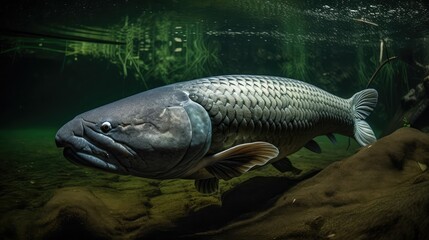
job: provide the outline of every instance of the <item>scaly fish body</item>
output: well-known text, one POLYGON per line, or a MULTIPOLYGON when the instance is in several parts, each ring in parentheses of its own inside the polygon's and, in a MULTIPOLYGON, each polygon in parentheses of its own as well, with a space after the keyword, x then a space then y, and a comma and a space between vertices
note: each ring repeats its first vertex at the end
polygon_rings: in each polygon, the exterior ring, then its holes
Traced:
POLYGON ((59 146, 65 147, 65 156, 74 162, 114 172, 152 178, 197 178, 196 185, 200 192, 213 192, 217 187, 217 179, 229 179, 240 175, 256 166, 284 161, 286 157, 305 146, 317 152, 319 147, 312 139, 317 136, 337 133, 353 137, 362 145, 370 144, 376 140, 374 134, 369 126, 364 120, 375 107, 377 100, 377 92, 372 89, 363 90, 349 99, 340 98, 310 84, 295 80, 277 77, 246 75, 231 75, 199 79, 170 85, 147 91, 93 110, 78 116, 59 130, 56 139, 59 146))

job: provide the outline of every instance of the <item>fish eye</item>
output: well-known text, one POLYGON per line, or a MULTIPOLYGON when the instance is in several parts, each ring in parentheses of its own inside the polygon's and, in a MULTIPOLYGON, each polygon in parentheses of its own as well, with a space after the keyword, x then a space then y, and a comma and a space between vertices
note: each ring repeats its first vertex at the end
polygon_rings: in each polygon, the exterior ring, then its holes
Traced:
POLYGON ((109 132, 112 128, 111 123, 109 122, 103 122, 100 127, 101 131, 105 133, 109 132))

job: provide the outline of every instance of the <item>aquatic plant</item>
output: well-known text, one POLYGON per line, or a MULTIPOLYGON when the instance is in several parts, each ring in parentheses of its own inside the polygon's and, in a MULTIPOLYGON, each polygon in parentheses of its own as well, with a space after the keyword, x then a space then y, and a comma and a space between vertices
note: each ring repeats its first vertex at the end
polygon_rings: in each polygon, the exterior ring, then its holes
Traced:
POLYGON ((286 61, 281 64, 281 69, 284 74, 289 77, 297 79, 305 80, 309 80, 308 71, 309 71, 308 56, 306 53, 305 43, 301 43, 291 44, 286 46, 282 48, 283 52, 282 54, 286 57, 286 61))
POLYGON ((406 127, 411 127, 411 124, 407 118, 408 117, 403 117, 402 122, 403 120, 403 125, 401 126, 406 127))
MULTIPOLYGON (((218 67, 222 65, 222 64, 218 56, 219 52, 219 45, 213 42, 206 43, 204 39, 203 30, 201 27, 195 27, 194 38, 192 41, 186 41, 186 52, 184 64, 185 74, 188 75, 202 76, 207 74, 211 75, 211 70, 218 67)), ((187 28, 186 36, 192 36, 191 33, 190 28, 187 28)))
POLYGON ((407 68, 406 64, 400 61, 399 61, 386 65, 380 72, 380 84, 384 91, 384 101, 387 105, 388 113, 393 115, 400 103, 400 96, 408 92, 410 88, 408 82, 408 77, 407 68))
MULTIPOLYGON (((369 68, 367 58, 366 50, 364 46, 358 46, 356 52, 356 60, 357 80, 360 86, 363 86, 368 83, 369 78, 370 80, 370 75, 371 71, 369 68)), ((370 58, 370 64, 372 67, 375 63, 373 62, 373 58, 370 58)))
POLYGON ((152 41, 150 48, 150 58, 152 65, 148 71, 147 75, 162 80, 163 83, 168 84, 180 81, 187 79, 199 77, 210 74, 211 69, 216 68, 221 65, 218 55, 219 49, 218 45, 208 42, 204 36, 203 25, 198 23, 183 23, 175 26, 170 18, 162 18, 156 20, 154 32, 155 41, 152 41))
POLYGON ((374 72, 368 82, 366 86, 366 88, 368 88, 379 72, 386 64, 393 60, 397 59, 397 57, 395 56, 393 57, 391 57, 381 62, 381 63, 374 72))
MULTIPOLYGON (((378 117, 382 122, 386 121, 394 115, 396 110, 400 104, 400 96, 408 92, 409 87, 407 67, 405 63, 401 61, 391 61, 396 59, 396 57, 390 57, 385 47, 385 54, 380 54, 380 50, 378 45, 373 46, 358 46, 356 53, 356 61, 357 81, 359 84, 359 88, 366 88, 371 87, 377 89, 379 93, 378 117), (380 63, 380 56, 384 55, 385 57, 380 63)), ((381 45, 386 47, 386 44, 381 45)))
POLYGON ((123 23, 103 28, 87 26, 70 27, 66 26, 54 26, 38 29, 49 32, 49 36, 59 35, 63 38, 11 38, 9 47, 1 50, 0 54, 6 54, 17 52, 24 54, 47 54, 58 54, 54 56, 63 59, 63 69, 66 58, 71 57, 74 61, 78 61, 80 56, 90 57, 96 59, 105 59, 118 66, 123 77, 131 76, 142 82, 144 87, 149 88, 161 84, 166 84, 210 74, 211 70, 215 69, 221 65, 218 55, 219 47, 216 43, 208 42, 203 31, 204 25, 197 23, 191 23, 180 21, 175 21, 175 15, 167 12, 162 14, 144 15, 132 21, 125 17, 123 23), (65 35, 73 39, 82 39, 82 41, 63 39, 65 35), (151 82, 146 81, 151 78, 151 82), (101 39, 97 40, 100 35, 101 39))
MULTIPOLYGON (((299 15, 295 14, 287 17, 289 18, 282 20, 281 24, 287 34, 281 39, 280 39, 282 47, 281 48, 282 56, 284 56, 285 60, 280 66, 282 73, 289 77, 307 81, 309 80, 309 72, 312 65, 309 62, 309 56, 306 45, 306 41, 302 41, 304 40, 299 38, 306 35, 306 30, 301 27, 305 25, 306 19, 299 15)), ((283 11, 290 11, 285 5, 283 11)))
POLYGON ((125 78, 128 74, 127 68, 132 68, 135 72, 135 77, 139 79, 143 83, 146 88, 148 88, 148 86, 143 75, 142 70, 147 70, 148 67, 146 63, 140 59, 140 55, 138 49, 138 45, 134 43, 136 38, 137 39, 141 36, 143 32, 143 28, 139 25, 135 26, 128 23, 128 17, 126 17, 124 25, 120 32, 124 35, 125 48, 121 51, 117 51, 116 53, 119 60, 122 66, 124 76, 125 78))

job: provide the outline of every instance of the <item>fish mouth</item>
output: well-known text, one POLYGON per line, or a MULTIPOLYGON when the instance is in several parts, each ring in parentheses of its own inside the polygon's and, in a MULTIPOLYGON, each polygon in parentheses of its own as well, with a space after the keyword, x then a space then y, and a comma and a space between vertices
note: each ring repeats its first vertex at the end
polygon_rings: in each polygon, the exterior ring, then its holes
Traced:
POLYGON ((89 167, 98 168, 107 171, 111 171, 115 172, 119 171, 117 166, 106 161, 94 155, 83 152, 78 152, 74 151, 71 147, 65 147, 63 153, 64 157, 73 163, 89 167))
MULTIPOLYGON (((128 174, 128 168, 119 162, 115 155, 125 156, 124 151, 124 147, 120 144, 115 142, 110 138, 92 129, 87 122, 82 119, 74 119, 62 127, 57 133, 55 139, 57 147, 64 148, 63 153, 64 157, 72 163, 115 173, 124 174, 128 174), (109 151, 104 149, 110 149, 109 151)), ((131 154, 128 150, 127 157, 131 154)))

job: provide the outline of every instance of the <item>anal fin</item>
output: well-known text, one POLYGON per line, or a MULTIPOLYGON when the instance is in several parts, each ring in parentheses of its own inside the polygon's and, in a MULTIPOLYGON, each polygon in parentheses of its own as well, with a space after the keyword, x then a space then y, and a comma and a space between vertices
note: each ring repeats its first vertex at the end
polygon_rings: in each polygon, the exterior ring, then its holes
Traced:
POLYGON ((322 152, 320 147, 316 141, 312 140, 310 140, 304 147, 311 151, 316 153, 320 153, 322 152))
POLYGON ((301 173, 302 171, 302 170, 295 167, 293 165, 289 159, 288 158, 284 158, 284 159, 279 160, 273 163, 272 162, 273 167, 277 169, 279 171, 283 173, 286 172, 291 172, 297 175, 301 173))
POLYGON ((336 144, 337 142, 337 140, 334 134, 330 133, 328 134, 326 134, 326 135, 331 142, 332 144, 336 144))
POLYGON ((199 179, 195 180, 195 186, 198 192, 205 194, 211 194, 217 192, 219 188, 219 179, 215 178, 209 178, 207 179, 199 179))
POLYGON ((269 143, 265 142, 253 142, 238 145, 221 152, 205 158, 204 160, 213 163, 206 167, 206 170, 214 176, 219 179, 229 180, 231 178, 239 176, 248 171, 255 166, 259 166, 264 165, 270 160, 276 157, 279 152, 277 148, 273 145, 269 143))

